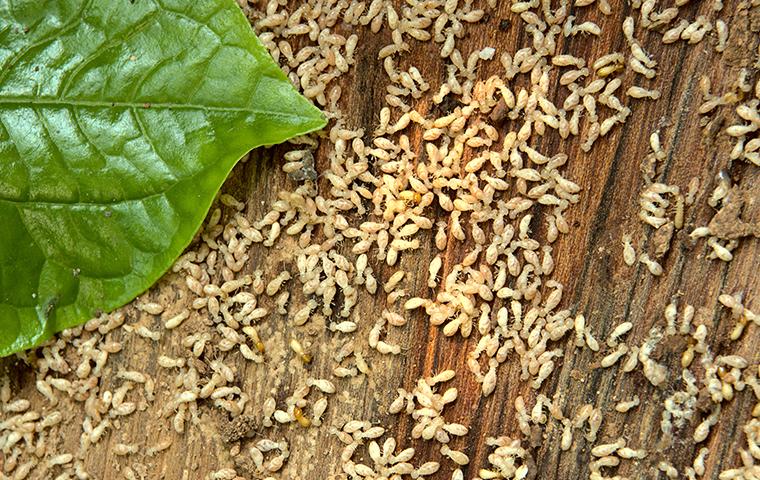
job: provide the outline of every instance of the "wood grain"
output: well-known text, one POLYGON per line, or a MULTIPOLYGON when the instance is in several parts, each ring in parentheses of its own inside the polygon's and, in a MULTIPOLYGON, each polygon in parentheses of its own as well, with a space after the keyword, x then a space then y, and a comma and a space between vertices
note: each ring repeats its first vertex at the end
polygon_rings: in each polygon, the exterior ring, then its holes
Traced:
MULTIPOLYGON (((714 91, 722 91, 734 82, 741 66, 751 65, 760 40, 758 8, 752 17, 728 0, 721 16, 730 26, 729 50, 722 55, 714 51, 712 37, 693 47, 682 42, 663 46, 657 33, 641 33, 640 40, 659 62, 657 78, 645 85, 661 89, 660 101, 637 101, 628 122, 599 141, 589 154, 582 152, 577 138, 563 141, 553 134, 539 140, 542 151, 568 153, 567 176, 583 187, 581 202, 568 210, 572 231, 554 243, 555 278, 566 286, 562 306, 584 314, 600 341, 619 323, 628 319, 634 326, 627 343, 639 345, 653 325, 663 325, 663 309, 675 297, 680 305, 692 304, 711 327, 709 343, 715 354, 741 353, 756 365, 760 359, 760 331, 751 325, 739 343, 727 341, 733 322, 716 301, 720 293, 744 291, 748 308, 758 311, 760 241, 744 239, 730 264, 705 258, 709 251, 704 241, 692 242, 686 233, 710 220, 715 211, 706 204, 718 170, 729 167, 734 181, 744 186, 750 199, 743 212, 744 221, 760 222, 760 170, 745 163, 728 161, 728 144, 706 140, 696 110, 702 100, 697 83, 704 73, 710 76, 714 91), (694 205, 686 209, 686 227, 678 232, 663 264, 665 275, 653 278, 641 263, 629 268, 622 261, 621 236, 631 232, 638 247, 647 247, 652 233, 636 219, 638 193, 643 186, 640 164, 649 151, 648 135, 659 128, 667 153, 663 181, 685 187, 695 175, 703 181, 694 205)), ((459 389, 459 398, 445 413, 446 419, 470 426, 470 435, 451 444, 471 457, 465 478, 472 478, 487 462, 486 436, 520 436, 513 406, 518 394, 532 407, 536 394, 559 395, 564 413, 571 417, 583 403, 591 403, 605 411, 600 440, 627 437, 630 445, 651 452, 643 461, 624 461, 616 473, 631 478, 658 478, 657 462, 669 459, 682 473, 701 446, 709 447, 706 478, 717 478, 719 471, 739 465, 739 449, 747 445, 741 429, 755 403, 751 391, 738 392, 735 399, 724 404, 719 421, 705 444, 695 446, 690 437, 702 414, 668 440, 660 431, 662 401, 681 387, 678 366, 685 342, 669 341, 657 348, 656 357, 670 368, 668 382, 657 389, 637 370, 628 374, 598 366, 602 354, 575 348, 569 335, 558 347, 566 352, 557 369, 538 392, 520 378, 520 365, 514 360, 501 365, 495 394, 481 399, 480 386, 466 369, 465 358, 478 339, 446 338, 417 313, 406 327, 389 332, 390 339, 403 345, 403 355, 381 357, 363 346, 374 374, 349 381, 337 380, 340 393, 331 398, 325 424, 339 426, 347 419, 365 419, 387 427, 402 447, 414 446, 416 463, 441 459, 438 443, 411 439, 411 418, 385 414, 399 387, 411 389, 419 378, 451 367, 459 373, 450 384, 459 389), (637 394, 643 405, 626 414, 615 413, 614 404, 637 394)), ((89 451, 83 463, 94 478, 120 478, 124 466, 145 470, 145 479, 195 479, 236 462, 221 435, 230 419, 209 403, 201 404, 199 426, 190 426, 184 435, 174 434, 169 418, 159 418, 159 409, 169 398, 175 374, 157 366, 158 355, 178 353, 181 337, 204 325, 195 317, 177 332, 164 335, 158 344, 119 331, 115 336, 125 348, 108 363, 114 373, 121 368, 142 370, 156 379, 157 400, 124 420, 89 451), (118 458, 109 453, 117 442, 140 444, 143 449, 172 437, 172 447, 152 458, 141 454, 118 458)), ((262 366, 243 361, 240 356, 218 354, 237 367, 236 384, 252 397, 250 411, 255 413, 270 393, 282 401, 307 375, 330 378, 333 365, 330 354, 344 341, 315 321, 298 329, 280 315, 272 315, 260 330, 268 345, 285 353, 262 366), (286 353, 289 338, 299 337, 314 354, 314 362, 306 368, 286 353)), ((341 108, 353 126, 372 132, 384 101, 385 77, 376 58, 378 50, 391 40, 387 28, 375 36, 362 31, 356 69, 342 80, 341 108)), ((277 478, 326 479, 339 472, 341 445, 328 428, 291 427, 262 431, 256 438, 288 439, 292 456, 277 478)), ((279 191, 295 186, 280 170, 282 147, 258 150, 236 168, 222 190, 247 201, 246 217, 254 220, 265 214, 279 191)), ((560 451, 561 424, 550 421, 532 449, 538 480, 587 478, 591 445, 578 437, 569 451, 560 451)), ((501 2, 497 12, 469 30, 457 47, 464 52, 485 46, 520 48, 531 40, 507 2, 501 2)), ((627 2, 616 2, 611 17, 586 8, 582 18, 598 22, 603 36, 560 39, 559 50, 590 58, 627 47, 619 25, 631 12, 627 2)), ((404 285, 410 295, 428 296, 427 266, 436 253, 431 234, 422 234, 420 250, 402 255, 398 267, 410 273, 404 285)), ((293 268, 290 258, 297 245, 288 237, 276 249, 252 248, 247 272, 263 268, 269 280, 284 268, 293 268)), ((34 371, 21 363, 5 360, 17 397, 30 399, 40 413, 51 409, 34 388, 34 371)), ((415 65, 429 78, 445 78, 437 45, 416 43, 399 66, 415 65)), ((63 401, 57 408, 70 413, 57 434, 58 451, 77 451, 82 417, 81 405, 63 401)), ((180 308, 188 302, 181 277, 170 273, 144 297, 180 308)), ((355 338, 364 339, 385 304, 385 296, 363 297, 356 310, 361 327, 355 338)), ((158 328, 159 320, 126 306, 129 321, 158 328)), ((423 114, 440 114, 453 105, 435 105, 425 96, 414 107, 423 114)), ((709 12, 712 2, 696 2, 681 11, 689 19, 709 12)), ((460 260, 465 249, 450 240, 443 265, 460 260)), ((499 73, 501 66, 495 60, 481 67, 479 78, 499 73)), ((386 280, 390 270, 372 257, 370 265, 386 280)), ((113 389, 120 383, 106 373, 100 390, 113 389)), ((450 478, 452 463, 447 461, 434 479, 450 478)), ((317 157, 318 172, 328 166, 324 146, 317 157)), ((291 305, 303 304, 299 287, 292 289, 291 305)), ((635 79, 629 70, 623 79, 626 86, 635 79)), ((240 443, 245 453, 250 439, 240 443)))

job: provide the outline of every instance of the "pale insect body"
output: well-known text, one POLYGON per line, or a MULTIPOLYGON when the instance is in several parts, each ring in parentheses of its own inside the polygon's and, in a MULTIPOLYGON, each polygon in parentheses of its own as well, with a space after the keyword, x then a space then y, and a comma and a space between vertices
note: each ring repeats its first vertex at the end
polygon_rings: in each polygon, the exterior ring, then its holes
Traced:
POLYGON ((622 401, 616 404, 615 409, 618 412, 622 413, 626 413, 640 404, 640 401, 638 395, 635 395, 633 399, 626 401, 622 401))
POLYGON ((610 334, 607 343, 610 347, 616 347, 619 338, 629 332, 633 328, 633 324, 628 321, 620 324, 616 326, 610 334))
POLYGON ((655 276, 659 276, 663 274, 663 269, 661 265, 656 261, 651 259, 648 254, 644 252, 639 257, 639 261, 645 265, 651 274, 655 276))
POLYGON ((388 280, 384 285, 383 288, 386 293, 389 293, 394 290, 396 286, 400 283, 404 276, 405 272, 401 270, 397 270, 399 271, 394 272, 388 280))
MULTIPOLYGON (((273 0, 256 22, 262 41, 287 69, 288 78, 337 123, 328 133, 330 149, 319 195, 306 177, 295 191, 283 192, 260 221, 251 223, 240 214, 237 226, 223 223, 221 209, 214 209, 200 237, 204 249, 182 258, 186 288, 200 297, 192 301, 194 310, 209 312, 220 336, 192 335, 184 355, 158 358, 161 368, 180 368, 173 428, 183 432, 185 421, 197 416, 199 397, 220 401, 215 405, 229 410, 226 397, 241 396, 238 415, 245 405, 239 387, 230 386, 236 375, 217 365, 210 381, 200 389, 197 367, 212 352, 227 352, 239 344, 245 358, 259 358, 245 340, 263 354, 263 344, 251 324, 267 316, 270 306, 256 305, 256 294, 276 295, 277 312, 284 313, 290 292, 280 292, 287 271, 265 285, 260 272, 248 281, 238 277, 253 242, 273 246, 282 233, 295 236, 304 253, 299 269, 306 305, 295 312, 294 324, 303 326, 322 303, 324 309, 313 317, 338 332, 354 333, 361 322, 329 318, 332 303, 354 306, 359 284, 374 294, 378 284, 367 262, 377 246, 379 261, 394 265, 403 251, 420 248, 419 232, 434 227, 432 219, 419 220, 424 208, 435 202, 450 214, 453 243, 467 239, 463 222, 468 221, 476 245, 439 285, 442 256, 435 256, 428 269, 428 285, 441 295, 409 298, 403 306, 408 310, 421 309, 445 332, 466 334, 479 314, 478 328, 487 340, 477 346, 487 358, 488 371, 481 373, 482 356, 473 358, 485 396, 495 390, 499 365, 515 351, 537 388, 548 378, 562 349, 551 350, 546 340, 559 341, 572 329, 576 345, 600 350, 583 315, 558 312, 563 286, 546 281, 555 261, 530 234, 530 219, 519 224, 520 239, 513 239, 509 224, 537 204, 553 210, 546 220, 549 244, 569 230, 566 208, 577 201, 578 188, 557 173, 564 162, 537 151, 531 139, 555 127, 563 138, 580 133, 585 109, 591 122, 582 149, 587 150, 631 113, 614 92, 622 86, 621 78, 609 79, 626 66, 626 57, 616 52, 592 62, 568 54, 554 55, 558 35, 601 34, 600 26, 591 22, 579 23, 562 7, 551 13, 548 2, 514 2, 510 7, 527 24, 534 46, 500 56, 509 82, 519 73, 530 77, 530 88, 506 87, 504 79, 476 80, 476 69, 496 53, 490 46, 463 56, 456 42, 465 35, 463 23, 478 22, 486 12, 454 0, 443 1, 434 9, 414 0, 400 9, 381 0, 332 7, 330 2, 289 13, 273 0), (349 130, 338 106, 342 89, 329 84, 352 66, 359 36, 344 37, 331 29, 342 17, 351 26, 363 25, 375 33, 387 22, 392 43, 381 50, 384 70, 391 82, 375 135, 365 136, 363 129, 349 130), (462 104, 448 116, 427 119, 406 104, 430 88, 417 67, 399 68, 409 36, 423 42, 432 37, 453 69, 432 100, 438 105, 455 94, 462 104), (505 116, 523 124, 505 136, 503 152, 489 149, 501 133, 475 116, 489 113, 497 100, 505 116), (550 65, 575 68, 558 77, 571 93, 562 110, 549 101, 550 65), (417 158, 409 140, 418 126, 429 158, 417 158), (344 239, 357 257, 355 266, 332 255, 344 239), (490 316, 493 297, 512 301, 512 316, 504 306, 493 323, 490 316), (378 221, 354 225, 351 214, 374 208, 378 221), (319 45, 296 49, 290 37, 303 36, 319 45), (233 291, 251 284, 251 294, 232 303, 233 291), (496 211, 502 217, 493 221, 493 243, 489 245, 487 217, 496 211), (609 118, 598 118, 597 103, 616 111, 609 118), (515 201, 499 200, 499 195, 513 187, 515 201), (312 232, 324 232, 324 243, 313 243, 312 232), (488 153, 469 156, 472 148, 484 148, 488 153), (506 161, 513 167, 514 178, 507 178, 506 161)), ((442 393, 420 386, 412 393, 401 393, 390 409, 427 418, 417 437, 441 441, 440 453, 458 465, 466 465, 470 458, 447 444, 450 435, 466 435, 466 426, 444 422, 439 405, 457 399, 455 388, 442 393)), ((628 321, 614 328, 606 343, 615 350, 601 361, 609 367, 627 356, 621 369, 632 372, 640 358, 650 381, 662 382, 662 366, 619 341, 633 326, 628 321)), ((325 397, 314 402, 311 418, 305 418, 306 399, 293 397, 289 410, 277 410, 273 397, 263 403, 264 426, 277 422, 319 425, 328 403, 325 397)), ((340 437, 350 448, 343 467, 348 476, 381 477, 380 468, 352 462, 354 451, 367 438, 379 437, 385 430, 360 421, 355 430, 340 437)), ((645 454, 618 441, 595 446, 591 478, 602 478, 598 468, 616 466, 621 458, 642 458, 645 454)), ((260 472, 280 470, 288 454, 281 442, 263 441, 250 448, 250 456, 260 472), (263 453, 280 450, 266 462, 263 453)), ((622 26, 631 51, 630 69, 649 78, 654 77, 656 64, 636 41, 632 16, 622 26)), ((512 478, 525 479, 530 475, 522 447, 502 438, 485 441, 511 463, 512 478)), ((293 177, 306 168, 318 145, 313 135, 291 140, 306 149, 286 153, 284 170, 293 177)), ((679 11, 672 8, 656 11, 656 1, 633 1, 634 8, 641 8, 642 28, 667 27, 679 11)), ((663 41, 699 41, 710 29, 707 18, 666 31, 663 41)), ((528 415, 524 405, 517 407, 521 431, 528 435, 547 422, 545 396, 528 415)), ((369 457, 378 463, 394 458, 398 466, 412 460, 413 448, 396 455, 377 441, 368 444, 369 457)), ((397 467, 393 474, 418 478, 439 471, 437 461, 397 467)), ((75 394, 79 383, 58 378, 54 385, 40 379, 36 387, 53 403, 53 389, 75 394)), ((587 439, 595 439, 602 422, 601 411, 588 405, 582 424, 588 423, 587 439)), ((390 304, 406 294, 396 289, 404 274, 397 271, 382 285, 390 304)), ((336 376, 347 377, 370 371, 357 350, 355 367, 335 366, 336 376)), ((635 86, 627 87, 628 101, 658 97, 660 92, 635 86)), ((563 423, 561 450, 572 447, 573 423, 559 415, 554 416, 563 423)), ((435 246, 442 251, 448 247, 447 221, 436 223, 435 246)), ((375 348, 388 354, 401 349, 379 339, 382 325, 371 333, 375 348)), ((726 355, 721 361, 730 379, 737 376, 741 360, 726 355)), ((717 258, 730 258, 732 247, 715 239, 709 244, 717 258)), ((336 390, 329 380, 308 378, 307 383, 329 396, 336 390)), ((603 15, 612 13, 608 0, 576 0, 574 7, 595 4, 603 15)), ((636 264, 637 252, 624 235, 623 260, 629 266, 636 264)), ((662 205, 651 204, 646 213, 649 223, 660 227, 662 205)), ((385 310, 381 319, 394 327, 407 323, 404 316, 385 310)), ((124 401, 125 392, 116 396, 114 416, 136 407, 124 401)), ((247 206, 226 194, 219 197, 224 206, 241 211, 247 206)), ((189 315, 184 312, 165 321, 165 329, 178 328, 189 315)), ((120 374, 127 381, 147 384, 153 381, 138 372, 120 374)), ((482 479, 507 477, 494 466, 477 472, 482 479)), ((296 339, 289 346, 305 364, 312 360, 296 339)), ((663 273, 660 265, 642 254, 642 261, 655 276, 663 273)), ((727 25, 717 21, 718 45, 727 43, 727 25)), ((228 467, 210 474, 214 478, 232 478, 238 474, 228 467)), ((675 228, 683 226, 683 211, 676 197, 675 228)), ((451 376, 443 373, 425 380, 429 388, 451 376)), ((158 332, 136 327, 136 333, 158 341, 158 332)), ((726 131, 730 135, 751 133, 741 124, 726 131)), ((616 411, 628 411, 636 398, 617 404, 616 411)), ((144 305, 145 313, 162 314, 159 307, 144 305)), ((689 334, 691 320, 684 319, 680 333, 689 334)), ((714 204, 721 205, 728 192, 719 191, 714 204)), ((757 145, 748 141, 742 151, 752 154, 757 145)), ((659 160, 664 155, 658 139, 655 154, 659 160)), ((451 478, 463 479, 463 471, 457 468, 451 478)), ((24 407, 2 399, 8 409, 24 407)), ((86 379, 87 365, 76 373, 86 379)), ((670 334, 676 322, 668 316, 670 334)), ((349 318, 350 307, 340 313, 349 318)))
POLYGON ((608 368, 614 365, 623 356, 628 352, 628 347, 624 344, 620 344, 617 349, 606 356, 601 360, 601 366, 604 368, 608 368))
POLYGON ((628 234, 624 234, 622 239, 623 247, 623 259, 627 266, 633 266, 636 261, 636 252, 631 242, 631 236, 628 234))

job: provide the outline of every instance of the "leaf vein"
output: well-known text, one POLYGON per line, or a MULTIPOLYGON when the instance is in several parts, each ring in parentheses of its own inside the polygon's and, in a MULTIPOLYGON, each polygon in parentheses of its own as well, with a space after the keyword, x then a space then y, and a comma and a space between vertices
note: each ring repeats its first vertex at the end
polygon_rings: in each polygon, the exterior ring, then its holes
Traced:
POLYGON ((31 97, 0 97, 0 109, 6 106, 13 107, 62 107, 120 108, 125 109, 137 108, 181 110, 190 110, 214 112, 259 114, 267 116, 306 120, 312 118, 318 122, 319 118, 307 115, 259 109, 251 107, 238 107, 218 105, 206 105, 185 103, 155 102, 138 103, 122 101, 115 102, 78 99, 63 99, 31 97))
POLYGON ((132 37, 142 31, 153 20, 160 14, 160 10, 156 10, 147 15, 138 23, 134 25, 128 34, 123 38, 112 38, 110 42, 104 42, 95 49, 67 74, 66 78, 61 87, 61 93, 57 96, 60 98, 64 97, 68 92, 77 75, 91 62, 96 59, 111 47, 120 43, 124 43, 132 37))
POLYGON ((73 21, 50 33, 50 35, 42 38, 37 41, 30 44, 25 48, 20 49, 10 60, 0 72, 0 84, 1 86, 6 79, 8 74, 19 61, 23 59, 28 52, 50 41, 55 40, 65 33, 79 24, 83 14, 91 5, 94 0, 88 0, 77 15, 75 15, 73 21))
MULTIPOLYGON (((152 138, 149 133, 149 130, 145 126, 139 110, 132 108, 131 111, 136 123, 139 130, 145 139, 156 156, 158 158, 166 165, 166 163, 162 157, 152 138)), ((178 182, 182 180, 181 179, 172 174, 171 180, 174 182, 178 182)), ((168 172, 171 170, 167 168, 168 172)))

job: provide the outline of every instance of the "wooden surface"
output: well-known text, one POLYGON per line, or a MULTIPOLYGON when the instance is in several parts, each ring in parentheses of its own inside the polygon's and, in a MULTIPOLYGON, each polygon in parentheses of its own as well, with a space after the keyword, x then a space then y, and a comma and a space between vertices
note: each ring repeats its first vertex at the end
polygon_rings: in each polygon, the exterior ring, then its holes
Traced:
MULTIPOLYGON (((554 243, 555 278, 566 286, 561 307, 584 314, 600 344, 614 326, 627 319, 635 325, 626 342, 639 345, 653 325, 664 325, 663 310, 673 297, 681 305, 692 304, 711 325, 709 343, 715 354, 741 353, 756 365, 760 359, 760 329, 750 326, 740 342, 731 343, 726 338, 734 323, 716 301, 720 293, 746 292, 745 306, 758 311, 760 241, 743 239, 731 263, 706 259, 709 250, 704 241, 692 242, 687 235, 693 227, 707 224, 715 211, 706 204, 719 169, 728 167, 728 144, 706 142, 696 111, 702 99, 697 86, 701 75, 709 74, 715 92, 735 80, 739 67, 756 61, 758 18, 751 21, 729 1, 721 16, 730 25, 729 52, 721 56, 713 49, 714 38, 691 47, 682 42, 663 46, 658 34, 642 33, 640 39, 659 62, 657 78, 648 85, 662 90, 660 101, 638 101, 628 122, 598 142, 590 154, 582 153, 578 138, 562 141, 553 133, 540 141, 544 152, 567 152, 569 159, 566 176, 583 187, 580 202, 567 211, 572 231, 554 243), (648 134, 659 128, 667 156, 663 181, 685 188, 693 176, 703 181, 694 205, 686 209, 686 227, 678 232, 663 263, 665 274, 656 279, 640 263, 628 268, 622 260, 621 236, 631 232, 637 247, 648 245, 652 231, 636 219, 638 195, 643 183, 639 165, 649 151, 648 134)), ((465 358, 478 339, 447 338, 417 312, 407 326, 390 332, 389 339, 404 346, 402 356, 380 356, 366 345, 366 336, 386 302, 383 294, 358 304, 359 334, 373 373, 368 379, 335 380, 340 394, 332 396, 324 424, 340 426, 345 419, 364 419, 388 427, 401 446, 416 448, 415 461, 440 460, 439 443, 411 439, 412 418, 385 414, 399 387, 411 389, 419 378, 449 368, 459 373, 449 384, 459 389, 459 399, 444 412, 447 419, 468 425, 471 434, 451 444, 471 457, 465 478, 472 478, 487 461, 486 436, 520 436, 513 407, 516 396, 522 395, 530 409, 536 394, 559 395, 564 413, 571 418, 582 404, 591 403, 605 411, 600 440, 625 436, 631 445, 651 452, 642 462, 624 461, 616 473, 631 478, 658 478, 657 462, 668 459, 682 472, 702 445, 709 448, 705 478, 717 478, 718 472, 740 464, 738 449, 746 446, 741 426, 747 421, 755 401, 749 389, 724 404, 720 419, 706 443, 696 447, 690 438, 702 414, 675 432, 672 443, 659 431, 663 399, 681 387, 678 365, 686 342, 679 338, 658 346, 655 356, 671 370, 667 383, 656 389, 644 378, 640 368, 628 374, 598 367, 603 352, 574 348, 571 334, 557 346, 565 351, 555 371, 538 392, 520 378, 520 363, 509 360, 501 366, 495 394, 481 399, 480 386, 466 368, 465 358), (627 414, 615 413, 613 405, 637 393, 643 404, 627 414)), ((229 418, 209 403, 200 403, 200 423, 179 436, 172 431, 170 418, 157 418, 160 405, 168 400, 175 374, 156 365, 158 355, 179 353, 180 338, 203 325, 190 321, 177 332, 165 333, 158 344, 120 331, 113 337, 125 346, 108 364, 114 373, 121 368, 144 371, 156 379, 157 400, 144 410, 123 419, 85 458, 86 469, 97 479, 123 478, 118 470, 143 463, 147 478, 205 478, 207 473, 235 463, 221 434, 229 418), (118 458, 108 453, 115 443, 137 443, 144 449, 165 438, 173 438, 172 447, 154 457, 138 454, 118 458)), ((237 367, 236 385, 252 396, 250 411, 256 412, 269 394, 285 398, 306 375, 329 378, 333 363, 327 350, 336 348, 344 341, 315 322, 298 329, 280 315, 272 315, 259 330, 268 345, 286 348, 288 338, 299 337, 315 357, 307 370, 290 356, 259 366, 230 355, 225 361, 237 367)), ((343 80, 341 107, 355 125, 372 132, 383 104, 385 76, 378 73, 377 51, 391 40, 387 28, 376 35, 362 33, 356 69, 343 80)), ((327 427, 304 429, 296 425, 263 431, 254 438, 288 439, 292 456, 277 478, 322 479, 340 471, 340 443, 327 427)), ((247 201, 246 215, 253 220, 265 214, 279 190, 294 187, 279 168, 282 148, 255 151, 250 160, 237 166, 222 190, 247 201)), ((587 478, 591 446, 577 435, 570 451, 559 450, 561 423, 550 421, 533 449, 537 480, 587 478)), ((529 40, 518 17, 510 12, 508 2, 500 2, 499 11, 468 31, 457 47, 465 52, 488 45, 526 45, 529 40)), ((583 17, 602 26, 602 36, 561 40, 560 48, 588 58, 627 48, 619 25, 629 12, 626 2, 618 2, 609 18, 590 8, 583 17)), ((422 247, 412 254, 402 254, 398 267, 411 273, 404 285, 410 295, 428 296, 427 265, 436 253, 431 232, 420 235, 422 247)), ((296 242, 288 237, 274 250, 254 247, 246 270, 264 269, 267 280, 286 267, 296 242)), ((752 200, 743 212, 744 221, 759 222, 760 169, 735 161, 729 170, 735 182, 746 187, 752 200)), ((51 409, 34 388, 34 372, 21 364, 6 360, 16 397, 30 399, 39 412, 51 409)), ((430 78, 445 75, 436 45, 415 43, 407 58, 430 78)), ((71 413, 57 433, 60 451, 76 451, 81 431, 82 405, 64 402, 57 409, 71 404, 71 413)), ((178 274, 169 274, 144 298, 181 306, 186 291, 178 274)), ((159 320, 127 306, 129 322, 158 328, 159 320)), ((690 18, 709 11, 712 2, 696 2, 682 12, 690 18)), ((460 260, 465 249, 450 241, 444 263, 460 260)), ((425 97, 414 105, 418 111, 440 113, 442 108, 425 97)), ((480 66, 479 79, 501 70, 497 60, 480 66)), ((371 264, 382 281, 390 271, 372 258, 371 264)), ((105 374, 100 389, 114 389, 119 382, 105 374)), ((448 461, 434 479, 449 478, 453 465, 448 461)), ((302 303, 300 288, 293 288, 291 304, 302 303)), ((318 172, 326 168, 326 156, 317 154, 318 172)))

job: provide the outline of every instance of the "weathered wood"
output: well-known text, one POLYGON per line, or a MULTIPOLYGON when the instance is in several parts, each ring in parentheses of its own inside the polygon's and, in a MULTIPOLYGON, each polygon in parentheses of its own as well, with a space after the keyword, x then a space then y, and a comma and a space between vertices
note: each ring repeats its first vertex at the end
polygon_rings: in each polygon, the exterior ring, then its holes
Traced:
MULTIPOLYGON (((627 338, 630 345, 642 343, 652 325, 663 325, 663 309, 674 297, 680 305, 690 304, 711 324, 709 344, 715 354, 741 353, 757 366, 760 349, 760 330, 750 325, 738 344, 726 339, 734 323, 716 301, 719 294, 745 291, 747 307, 760 311, 755 295, 759 290, 760 241, 745 238, 731 263, 705 259, 709 250, 704 241, 692 242, 687 233, 709 221, 714 212, 707 204, 717 171, 728 166, 728 145, 706 141, 696 110, 702 100, 697 84, 701 75, 709 74, 715 92, 732 83, 758 47, 758 8, 751 19, 735 2, 727 2, 722 16, 732 30, 727 53, 715 53, 712 38, 692 47, 682 42, 663 46, 659 35, 643 32, 640 40, 659 62, 657 78, 645 85, 661 89, 661 100, 637 102, 628 121, 598 142, 589 154, 582 152, 577 137, 564 141, 552 133, 540 141, 542 151, 568 153, 568 177, 583 187, 580 203, 568 211, 572 231, 554 243, 555 278, 566 286, 562 306, 584 314, 601 344, 615 325, 628 319, 635 326, 627 338), (664 181, 685 187, 694 175, 703 180, 694 205, 686 209, 686 227, 676 233, 673 247, 664 260, 665 275, 653 278, 641 263, 629 268, 622 261, 621 236, 631 232, 638 247, 648 245, 652 233, 636 218, 638 194, 643 184, 640 165, 649 150, 649 134, 659 128, 667 154, 664 181)), ((340 393, 332 397, 323 428, 276 427, 261 434, 267 438, 289 440, 291 456, 278 478, 326 478, 340 472, 340 443, 327 427, 351 419, 365 419, 389 428, 401 446, 416 448, 415 462, 442 461, 438 443, 411 439, 411 417, 385 414, 399 387, 411 389, 419 378, 449 368, 459 372, 450 385, 459 388, 459 399, 446 410, 445 417, 470 427, 469 435, 450 444, 471 457, 464 476, 471 479, 487 462, 486 436, 520 437, 513 405, 518 394, 531 406, 538 391, 550 397, 557 394, 565 415, 572 417, 580 406, 590 402, 605 412, 600 439, 627 438, 631 446, 651 452, 643 461, 623 461, 616 473, 631 478, 657 478, 657 462, 667 459, 682 472, 702 445, 709 448, 705 478, 717 478, 718 472, 740 464, 739 450, 747 445, 742 429, 756 401, 748 388, 726 404, 707 442, 696 447, 691 436, 700 414, 686 428, 674 430, 675 442, 668 442, 659 429, 663 399, 681 387, 679 361, 686 341, 669 341, 657 348, 656 357, 670 368, 667 384, 655 389, 638 370, 628 374, 598 366, 603 354, 575 348, 571 336, 556 346, 564 351, 558 368, 537 392, 521 378, 519 362, 508 361, 500 367, 496 391, 481 399, 480 386, 466 369, 465 356, 478 339, 446 338, 417 313, 406 327, 389 332, 390 340, 404 345, 402 356, 379 356, 366 346, 367 334, 386 302, 384 294, 364 298, 356 310, 361 323, 355 338, 362 341, 374 374, 348 381, 331 378, 331 354, 342 342, 337 334, 324 333, 324 320, 296 328, 280 315, 272 315, 259 330, 269 345, 280 345, 265 365, 256 365, 237 356, 218 354, 239 369, 235 383, 251 396, 251 412, 257 412, 270 394, 282 401, 307 375, 333 379, 340 393), (286 350, 289 338, 298 337, 314 355, 314 362, 306 368, 286 350), (626 414, 614 412, 614 404, 635 395, 642 399, 642 405, 626 414)), ((95 478, 121 478, 119 471, 138 462, 146 466, 145 478, 194 479, 236 462, 223 436, 230 419, 209 402, 201 403, 199 426, 189 426, 184 436, 172 432, 171 417, 161 417, 160 407, 168 401, 175 373, 157 366, 157 356, 178 352, 181 337, 204 325, 193 318, 176 332, 166 334, 156 343, 121 332, 113 336, 125 346, 108 364, 113 373, 104 375, 100 390, 114 389, 119 384, 112 375, 121 368, 141 370, 156 379, 156 401, 124 419, 89 451, 83 463, 95 478), (110 456, 114 444, 139 443, 142 452, 128 457, 110 456), (173 439, 171 447, 153 457, 144 456, 144 450, 166 438, 173 439)), ((386 92, 376 52, 391 39, 387 28, 376 35, 362 32, 356 70, 343 79, 341 107, 353 126, 373 130, 386 92)), ((256 151, 247 162, 239 164, 222 190, 247 200, 247 218, 261 218, 282 189, 294 188, 280 168, 282 147, 256 151)), ((591 444, 578 439, 566 453, 560 450, 561 423, 550 421, 533 449, 537 479, 587 478, 591 444)), ((497 47, 527 45, 531 40, 507 2, 499 2, 498 11, 476 26, 457 45, 464 53, 487 45, 497 47)), ((627 47, 620 26, 631 7, 620 1, 607 18, 596 10, 584 9, 584 17, 602 26, 602 36, 560 39, 559 49, 592 58, 627 47)), ((437 254, 432 239, 435 231, 420 235, 421 249, 401 256, 398 267, 410 273, 404 284, 409 296, 431 294, 426 283, 428 262, 437 254)), ((264 269, 267 281, 290 264, 296 241, 288 236, 274 249, 252 248, 246 271, 264 269)), ((64 400, 57 407, 67 419, 51 441, 61 453, 78 451, 83 406, 64 400)), ((746 163, 734 162, 730 174, 748 190, 743 220, 759 223, 760 171, 746 163)), ((415 65, 429 78, 444 78, 445 72, 436 45, 415 43, 400 65, 415 65)), ((52 409, 35 390, 33 370, 17 362, 5 361, 13 380, 14 396, 29 398, 40 413, 52 409)), ((170 273, 144 297, 178 309, 187 303, 181 277, 170 273)), ((130 323, 140 322, 157 329, 160 321, 126 306, 130 323)), ((689 19, 710 12, 712 2, 697 2, 681 10, 689 19)), ((441 113, 448 105, 435 105, 426 96, 414 105, 422 113, 441 113)), ((461 260, 465 250, 451 240, 443 264, 461 260)), ((495 60, 481 67, 479 78, 499 73, 502 67, 495 60)), ((386 279, 390 270, 371 257, 378 279, 386 279)), ((435 479, 449 478, 453 464, 447 460, 435 479)), ((291 305, 303 305, 300 288, 292 288, 291 305)), ((327 166, 325 155, 317 155, 318 171, 327 166)), ((240 443, 244 454, 252 440, 240 443)), ((635 77, 628 71, 626 85, 635 77)))

